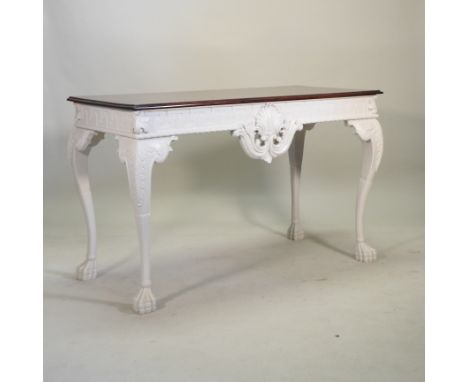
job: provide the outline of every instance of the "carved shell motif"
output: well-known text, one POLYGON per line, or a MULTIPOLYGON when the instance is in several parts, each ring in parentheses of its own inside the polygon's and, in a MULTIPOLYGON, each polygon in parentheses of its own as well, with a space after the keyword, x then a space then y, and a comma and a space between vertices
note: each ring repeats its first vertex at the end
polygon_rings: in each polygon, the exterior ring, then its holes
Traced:
POLYGON ((303 126, 296 121, 291 121, 285 120, 277 108, 272 104, 266 104, 260 109, 253 122, 243 125, 238 129, 232 132, 233 136, 239 137, 241 145, 245 153, 250 157, 256 159, 262 159, 271 164, 272 159, 286 152, 290 145, 296 131, 302 130, 303 126))

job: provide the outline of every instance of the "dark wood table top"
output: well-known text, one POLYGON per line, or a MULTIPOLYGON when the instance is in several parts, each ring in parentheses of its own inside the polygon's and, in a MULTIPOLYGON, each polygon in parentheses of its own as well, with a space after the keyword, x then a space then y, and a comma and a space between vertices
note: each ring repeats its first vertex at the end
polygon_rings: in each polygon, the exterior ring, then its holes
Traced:
POLYGON ((382 94, 381 90, 357 90, 313 87, 303 86, 285 86, 283 87, 248 88, 240 89, 208 90, 200 91, 134 94, 107 95, 70 97, 66 100, 78 103, 129 110, 137 110, 160 109, 202 106, 224 105, 250 103, 288 101, 363 96, 382 94))

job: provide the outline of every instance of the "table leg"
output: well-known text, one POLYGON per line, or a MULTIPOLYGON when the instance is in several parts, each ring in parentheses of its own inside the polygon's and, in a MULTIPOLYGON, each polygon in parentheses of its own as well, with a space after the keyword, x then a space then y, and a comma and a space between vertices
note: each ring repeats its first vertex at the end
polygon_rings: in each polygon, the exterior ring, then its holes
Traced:
POLYGON ((88 156, 92 147, 98 143, 105 135, 96 131, 74 128, 71 134, 69 142, 69 155, 75 179, 84 211, 87 225, 87 236, 88 236, 86 260, 77 268, 77 278, 80 280, 87 280, 96 278, 97 274, 96 261, 96 229, 94 208, 88 173, 88 156))
POLYGON ((377 119, 363 119, 361 120, 352 120, 346 121, 347 125, 353 127, 363 143, 363 159, 360 179, 357 198, 356 211, 356 250, 355 254, 358 261, 365 262, 371 262, 376 260, 377 255, 376 250, 367 244, 364 239, 363 218, 364 210, 367 197, 370 188, 375 174, 380 164, 383 152, 383 140, 382 129, 377 119))
POLYGON ((171 150, 170 144, 177 137, 169 137, 145 139, 135 139, 119 136, 117 138, 119 142, 119 156, 121 161, 126 164, 130 191, 131 196, 134 207, 139 240, 141 260, 141 288, 134 300, 133 305, 134 311, 140 314, 149 313, 156 310, 156 300, 151 289, 150 242, 151 196, 151 175, 154 162, 160 163, 164 161, 171 150))
POLYGON ((304 232, 300 220, 300 181, 302 164, 304 144, 306 129, 304 129, 296 132, 293 140, 288 152, 289 156, 291 184, 291 224, 288 230, 287 235, 288 239, 293 240, 302 240, 304 237, 304 232))

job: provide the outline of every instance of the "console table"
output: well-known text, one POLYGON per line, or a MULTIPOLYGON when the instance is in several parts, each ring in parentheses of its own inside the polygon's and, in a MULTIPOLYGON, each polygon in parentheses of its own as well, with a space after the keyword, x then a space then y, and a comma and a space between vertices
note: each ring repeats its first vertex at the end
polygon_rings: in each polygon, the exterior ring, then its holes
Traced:
POLYGON ((88 241, 86 260, 77 268, 77 278, 82 281, 97 277, 96 256, 96 234, 94 208, 88 175, 88 156, 91 150, 107 133, 115 135, 118 142, 118 156, 126 166, 130 191, 135 213, 141 259, 141 287, 133 302, 134 311, 141 314, 156 311, 156 300, 151 289, 150 262, 150 209, 151 176, 153 164, 163 162, 172 150, 171 143, 186 134, 228 131, 239 141, 242 148, 249 157, 270 163, 272 159, 288 151, 291 175, 291 223, 286 236, 291 240, 299 240, 305 237, 299 215, 299 189, 305 134, 317 123, 328 121, 344 121, 346 125, 352 127, 363 143, 363 160, 356 205, 356 241, 355 256, 358 261, 370 262, 376 259, 376 251, 364 241, 363 216, 366 198, 383 153, 383 139, 377 111, 376 97, 383 92, 376 90, 352 90, 298 86, 284 87, 168 93, 69 97, 75 107, 75 121, 69 144, 69 156, 86 217, 88 241))

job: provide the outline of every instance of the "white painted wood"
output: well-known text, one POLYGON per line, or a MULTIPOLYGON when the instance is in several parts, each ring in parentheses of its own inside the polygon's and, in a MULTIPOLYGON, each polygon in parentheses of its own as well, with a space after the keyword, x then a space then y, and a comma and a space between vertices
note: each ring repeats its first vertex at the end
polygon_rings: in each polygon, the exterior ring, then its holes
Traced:
POLYGON ((87 228, 87 251, 86 260, 77 268, 77 278, 80 280, 87 280, 96 278, 97 274, 96 259, 96 228, 94 208, 88 173, 88 156, 92 147, 98 143, 104 136, 104 134, 93 131, 75 128, 70 135, 68 152, 76 183, 85 215, 87 228))
POLYGON ((370 118, 377 118, 376 96, 362 96, 358 97, 351 97, 266 103, 257 103, 183 108, 135 111, 129 111, 75 103, 75 123, 77 127, 140 139, 168 136, 219 131, 235 131, 245 125, 255 124, 255 119, 263 108, 269 104, 273 104, 285 121, 294 121, 301 125, 320 122, 370 118))
POLYGON ((134 300, 133 307, 134 311, 140 314, 150 313, 156 309, 156 300, 151 290, 150 261, 150 253, 151 193, 151 176, 154 163, 162 163, 171 150, 170 143, 178 138, 170 137, 156 138, 141 140, 118 136, 119 146, 118 152, 120 160, 126 165, 130 191, 134 207, 139 240, 141 260, 141 288, 134 300))
POLYGON ((361 178, 356 207, 356 260, 364 262, 376 260, 376 251, 364 241, 363 222, 364 207, 369 189, 380 162, 383 150, 382 130, 377 120, 376 95, 342 98, 228 105, 137 111, 130 111, 80 104, 76 104, 75 129, 70 142, 71 160, 85 212, 88 230, 88 245, 87 260, 78 268, 78 278, 83 280, 96 277, 96 238, 94 212, 87 171, 87 159, 90 147, 97 143, 104 133, 113 133, 119 139, 119 157, 126 165, 131 196, 134 206, 139 239, 141 259, 141 288, 134 300, 133 309, 140 314, 152 312, 156 309, 156 300, 151 289, 150 262, 150 209, 151 175, 153 164, 163 162, 171 150, 170 145, 177 135, 223 131, 229 131, 239 139, 241 146, 248 156, 268 162, 289 150, 291 174, 291 224, 287 235, 290 240, 300 240, 305 236, 300 220, 299 191, 305 133, 305 129, 312 127, 315 123, 329 121, 345 121, 347 125, 352 126, 363 142, 364 150, 361 178))
POLYGON ((356 250, 355 254, 358 261, 365 262, 371 262, 377 259, 377 251, 367 244, 364 237, 363 218, 366 200, 368 193, 373 181, 374 176, 380 164, 383 153, 383 137, 381 127, 377 119, 362 119, 360 120, 352 120, 346 121, 347 125, 353 127, 363 143, 363 159, 358 191, 356 207, 356 250))
POLYGON ((293 240, 302 240, 304 237, 304 231, 300 219, 300 182, 304 145, 306 130, 312 129, 314 125, 304 125, 304 129, 296 132, 294 139, 289 149, 290 176, 291 178, 291 224, 288 230, 287 235, 288 239, 293 240))
POLYGON ((254 159, 261 159, 271 164, 272 159, 282 154, 287 151, 294 137, 296 131, 302 130, 303 126, 296 121, 286 119, 273 104, 265 104, 258 112, 253 121, 240 127, 232 132, 233 136, 239 137, 241 145, 247 155, 254 159))

